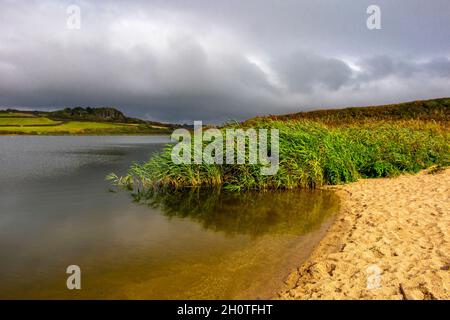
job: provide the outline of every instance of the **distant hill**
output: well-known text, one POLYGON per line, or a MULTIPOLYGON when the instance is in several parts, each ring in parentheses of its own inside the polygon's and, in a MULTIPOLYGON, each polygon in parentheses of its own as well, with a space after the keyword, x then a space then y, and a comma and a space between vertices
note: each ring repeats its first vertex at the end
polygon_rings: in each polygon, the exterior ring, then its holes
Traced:
MULTIPOLYGON (((440 99, 422 100, 402 103, 377 106, 359 107, 352 107, 341 109, 334 109, 318 110, 282 115, 272 115, 264 118, 276 120, 284 120, 307 119, 320 121, 329 124, 334 124, 338 125, 350 123, 369 121, 392 120, 418 120, 442 122, 448 123, 450 120, 450 98, 438 98, 440 99)), ((250 123, 254 120, 262 118, 258 117, 245 122, 250 123)))
POLYGON ((57 120, 76 120, 81 121, 85 120, 88 121, 111 122, 118 122, 122 123, 129 122, 133 122, 136 120, 127 117, 120 111, 114 108, 104 108, 106 107, 98 108, 93 108, 89 107, 85 108, 79 107, 74 108, 66 108, 62 110, 54 111, 47 114, 48 117, 57 120))
POLYGON ((85 107, 87 108, 79 107, 67 108, 55 111, 25 111, 12 109, 0 110, 0 113, 18 113, 26 115, 43 116, 53 120, 58 120, 87 121, 104 122, 123 123, 146 124, 173 127, 179 127, 179 125, 169 124, 164 124, 159 122, 142 120, 142 119, 127 117, 120 111, 112 107, 85 107))
POLYGON ((4 110, 0 110, 0 134, 44 134, 48 135, 73 134, 97 134, 101 135, 108 134, 164 134, 171 133, 173 130, 183 126, 175 124, 168 124, 127 117, 120 111, 114 108, 85 108, 78 107, 74 108, 67 108, 55 111, 26 111, 10 109, 4 110))

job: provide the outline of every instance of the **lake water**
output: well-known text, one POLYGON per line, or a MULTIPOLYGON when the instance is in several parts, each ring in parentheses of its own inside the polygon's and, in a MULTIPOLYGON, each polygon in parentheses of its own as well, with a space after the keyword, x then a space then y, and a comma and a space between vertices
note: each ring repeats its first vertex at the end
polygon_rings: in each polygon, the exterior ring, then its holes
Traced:
POLYGON ((290 191, 235 193, 198 191, 170 195, 148 196, 113 190, 104 177, 111 171, 122 175, 133 161, 144 161, 170 140, 163 136, 90 137, 67 136, 63 137, 43 136, 1 136, 0 141, 0 298, 76 299, 81 298, 108 299, 114 298, 137 299, 268 298, 274 295, 289 273, 305 259, 323 236, 338 208, 338 201, 334 194, 324 191, 290 191), (66 267, 77 264, 81 269, 81 290, 68 290, 66 286, 66 267))

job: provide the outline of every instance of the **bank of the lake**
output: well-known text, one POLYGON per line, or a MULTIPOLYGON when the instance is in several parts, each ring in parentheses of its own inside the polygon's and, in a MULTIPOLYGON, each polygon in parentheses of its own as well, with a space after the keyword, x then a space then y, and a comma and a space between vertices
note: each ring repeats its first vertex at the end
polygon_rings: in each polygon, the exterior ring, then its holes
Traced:
POLYGON ((341 209, 334 223, 306 263, 290 276, 285 289, 279 294, 279 298, 286 299, 450 299, 450 206, 450 168, 436 173, 422 172, 416 175, 405 175, 390 179, 366 179, 347 185, 334 187, 341 199, 341 209), (380 275, 379 289, 377 283, 377 271, 380 275))
MULTIPOLYGON (((186 188, 201 187, 238 191, 251 190, 290 189, 302 193, 302 189, 331 188, 340 193, 343 207, 340 216, 307 264, 289 278, 287 291, 280 295, 285 298, 448 298, 448 287, 449 249, 448 233, 449 171, 443 170, 450 165, 449 141, 450 98, 445 98, 383 106, 316 111, 282 116, 259 117, 240 123, 229 123, 217 134, 225 138, 228 129, 243 130, 275 129, 276 143, 267 141, 272 156, 279 156, 278 169, 273 175, 262 175, 262 164, 239 165, 235 163, 197 164, 189 153, 187 163, 177 164, 172 161, 172 153, 177 146, 170 145, 146 162, 133 164, 124 176, 112 174, 108 177, 117 185, 167 193, 186 188), (439 173, 413 175, 430 168, 439 173), (372 290, 366 290, 368 279, 371 287, 382 287, 372 290)), ((243 154, 252 147, 248 138, 242 151, 235 147, 234 154, 243 154)), ((203 141, 203 150, 212 150, 207 142, 203 141)), ((226 151, 214 153, 223 157, 226 151)), ((220 151, 225 146, 220 145, 216 148, 220 151)))

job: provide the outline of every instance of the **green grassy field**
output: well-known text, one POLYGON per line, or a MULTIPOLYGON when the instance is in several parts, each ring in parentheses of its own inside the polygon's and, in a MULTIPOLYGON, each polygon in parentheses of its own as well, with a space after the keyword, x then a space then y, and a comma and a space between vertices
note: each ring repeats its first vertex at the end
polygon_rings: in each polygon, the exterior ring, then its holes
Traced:
POLYGON ((1 117, 0 115, 0 126, 15 126, 19 127, 23 126, 27 126, 54 125, 59 125, 62 123, 59 121, 55 121, 47 118, 41 117, 28 117, 30 116, 22 117, 17 117, 11 116, 1 117))
POLYGON ((450 163, 449 150, 450 135, 448 128, 449 100, 440 100, 435 103, 419 104, 414 114, 427 115, 426 120, 412 116, 410 110, 400 105, 402 111, 394 110, 389 106, 384 109, 377 106, 375 111, 363 110, 363 115, 348 117, 348 111, 339 110, 323 112, 324 119, 316 116, 312 118, 293 116, 255 118, 240 124, 231 124, 225 127, 256 128, 275 128, 279 130, 279 144, 280 162, 278 172, 274 175, 261 175, 261 165, 215 164, 174 164, 171 159, 171 145, 145 163, 132 165, 125 177, 119 177, 113 174, 108 177, 119 185, 130 187, 134 184, 144 189, 160 189, 169 190, 193 187, 218 187, 232 190, 294 188, 302 187, 309 188, 351 182, 363 178, 389 177, 409 172, 413 173, 432 166, 445 167, 450 163), (436 119, 429 117, 429 112, 437 114, 436 119), (397 116, 390 116, 393 111, 397 116))
POLYGON ((96 134, 141 134, 164 133, 170 133, 168 129, 163 127, 140 124, 105 122, 83 121, 56 121, 45 117, 19 113, 5 113, 0 113, 0 134, 25 134, 48 135, 58 135, 65 134, 69 135, 96 134))
POLYGON ((27 113, 13 112, 0 112, 0 118, 13 117, 13 118, 22 117, 35 117, 32 115, 27 113))

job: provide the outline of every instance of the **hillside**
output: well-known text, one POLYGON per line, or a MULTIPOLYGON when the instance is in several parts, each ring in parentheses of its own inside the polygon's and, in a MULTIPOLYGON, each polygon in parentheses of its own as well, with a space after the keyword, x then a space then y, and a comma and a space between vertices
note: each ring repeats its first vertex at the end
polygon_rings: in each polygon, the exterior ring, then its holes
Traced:
POLYGON ((166 124, 127 117, 119 110, 112 108, 82 108, 78 107, 48 112, 44 111, 21 111, 12 109, 0 110, 0 134, 33 134, 52 135, 75 134, 91 134, 95 135, 112 134, 166 134, 171 132, 180 125, 166 124))
POLYGON ((60 120, 70 120, 87 121, 110 122, 118 122, 122 123, 129 122, 133 122, 134 119, 128 118, 120 111, 114 108, 89 108, 91 107, 84 108, 79 107, 75 108, 64 108, 66 109, 50 112, 49 112, 47 117, 60 120))
POLYGON ((440 99, 422 100, 402 103, 377 106, 361 107, 352 107, 341 109, 336 109, 318 110, 282 115, 273 115, 266 117, 257 117, 244 122, 250 124, 257 119, 266 118, 283 121, 301 119, 305 119, 317 121, 330 125, 342 125, 372 121, 382 121, 415 120, 432 121, 446 123, 450 122, 450 98, 438 98, 440 99))

